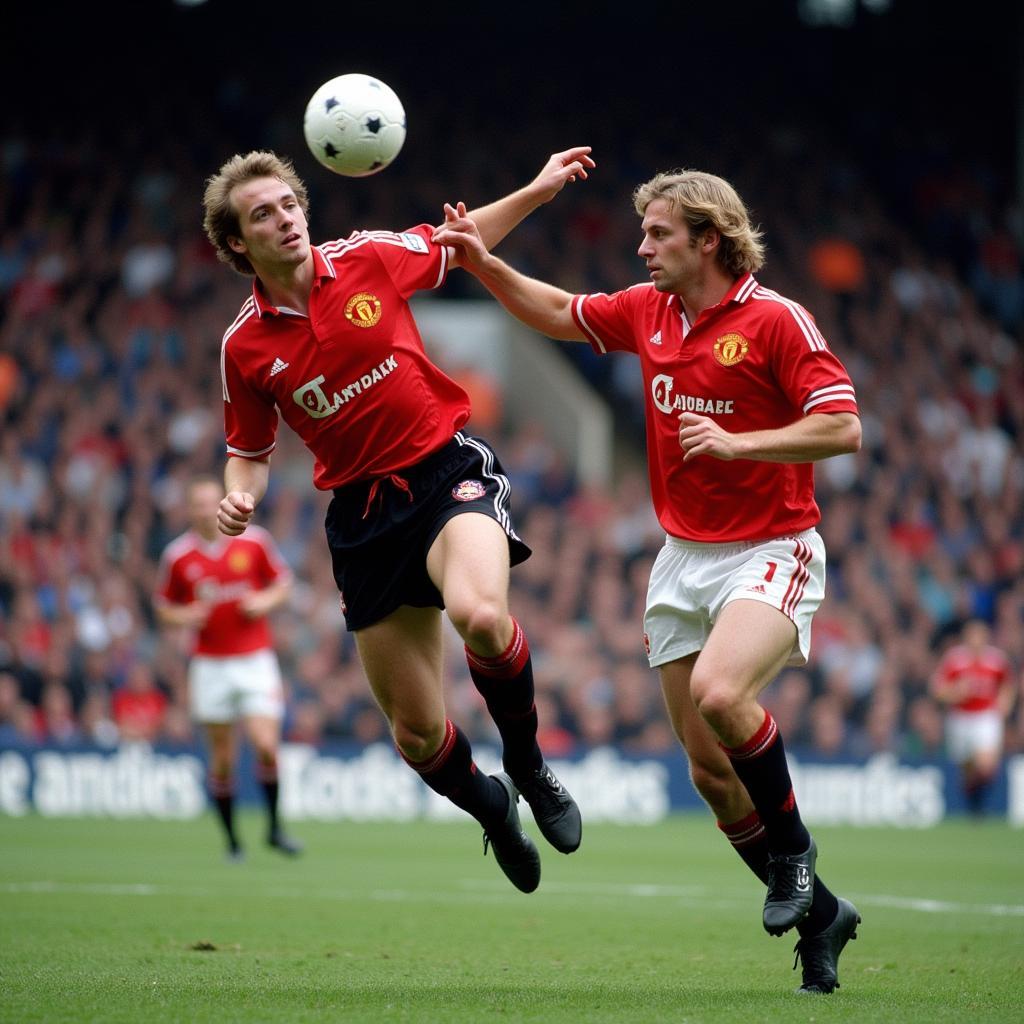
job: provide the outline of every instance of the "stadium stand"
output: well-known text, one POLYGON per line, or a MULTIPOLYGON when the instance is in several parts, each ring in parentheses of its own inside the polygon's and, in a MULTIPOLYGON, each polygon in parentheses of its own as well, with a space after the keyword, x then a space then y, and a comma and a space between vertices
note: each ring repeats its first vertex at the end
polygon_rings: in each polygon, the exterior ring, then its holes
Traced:
MULTIPOLYGON (((407 154, 364 188, 330 178, 302 154, 296 123, 313 73, 272 103, 229 75, 176 94, 175 131, 155 98, 132 119, 145 132, 71 123, 60 137, 16 124, 0 143, 0 736, 32 742, 116 742, 128 693, 157 686, 146 733, 170 745, 193 742, 184 699, 185 638, 157 631, 149 603, 159 551, 183 528, 182 485, 194 473, 219 470, 223 456, 217 352, 246 287, 216 262, 200 231, 199 196, 204 176, 234 150, 269 144, 294 154, 311 187, 315 238, 334 237, 356 227, 398 227, 437 217, 444 199, 476 201, 515 187, 549 150, 580 141, 592 142, 600 165, 591 182, 535 214, 501 248, 510 263, 576 291, 612 290, 641 279, 630 189, 656 170, 683 163, 720 171, 736 182, 766 230, 770 259, 762 280, 807 305, 856 380, 864 424, 864 450, 820 465, 817 476, 829 562, 829 598, 816 619, 812 662, 781 676, 766 697, 790 744, 826 758, 888 750, 913 758, 941 749, 941 727, 926 684, 944 647, 967 618, 984 618, 1017 666, 1024 664, 1024 357, 1024 223, 996 168, 954 151, 934 151, 928 122, 904 139, 886 135, 866 117, 839 125, 811 106, 763 118, 755 142, 720 135, 711 110, 688 115, 685 145, 673 109, 643 116, 615 99, 616 75, 593 88, 583 120, 572 116, 576 95, 549 96, 527 82, 516 92, 531 124, 488 121, 493 94, 467 95, 457 118, 440 95, 415 97, 407 154), (415 140, 419 125, 445 126, 443 156, 415 140)), ((500 400, 489 409, 513 481, 517 520, 537 555, 513 574, 512 605, 531 638, 547 750, 613 743, 633 751, 667 751, 673 743, 639 637, 647 569, 661 541, 640 476, 630 475, 605 494, 578 487, 550 444, 526 423, 502 420, 500 400)), ((288 737, 314 743, 341 738, 366 743, 386 736, 342 625, 334 584, 322 557, 322 500, 309 496, 305 454, 285 435, 263 517, 299 578, 293 603, 275 622, 289 691, 288 737)), ((641 398, 629 360, 597 359, 582 346, 565 355, 614 406, 621 437, 641 452, 641 398)), ((451 644, 452 709, 474 740, 494 739, 456 643, 451 644)), ((446 297, 481 297, 475 282, 453 274, 446 297)), ((1007 749, 1024 751, 1024 718, 1017 718, 1007 749)))

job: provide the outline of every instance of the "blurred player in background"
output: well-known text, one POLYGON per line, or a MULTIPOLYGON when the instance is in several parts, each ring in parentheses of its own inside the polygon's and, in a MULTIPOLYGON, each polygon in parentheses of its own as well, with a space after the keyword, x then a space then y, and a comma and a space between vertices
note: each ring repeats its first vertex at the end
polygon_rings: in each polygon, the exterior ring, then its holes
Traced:
MULTIPOLYGON (((525 797, 545 838, 563 854, 576 850, 582 837, 577 805, 547 767, 538 744, 531 657, 527 639, 508 609, 509 569, 531 553, 513 529, 509 511, 510 485, 488 443, 461 433, 471 411, 465 392, 428 359, 407 302, 413 292, 440 287, 453 260, 450 250, 431 241, 434 228, 426 223, 401 232, 355 232, 347 238, 312 247, 307 226, 307 191, 291 165, 271 153, 255 152, 230 159, 206 184, 204 227, 220 258, 242 274, 256 277, 251 293, 224 337, 221 357, 228 456, 218 524, 229 537, 243 534, 267 488, 279 413, 315 456, 314 484, 334 495, 326 518, 327 537, 344 613, 374 695, 388 719, 398 751, 429 787, 475 817, 507 878, 521 891, 532 892, 540 882, 540 854, 519 825, 518 795, 525 797), (504 773, 478 773, 467 738, 447 716, 443 692, 442 608, 465 643, 470 673, 502 735, 504 773)), ((553 155, 530 185, 471 214, 488 245, 496 244, 523 218, 593 166, 587 146, 553 155)))
POLYGON ((289 597, 292 575, 267 531, 257 527, 243 537, 227 538, 218 530, 217 517, 223 490, 216 478, 196 478, 186 490, 190 529, 167 546, 161 559, 155 609, 163 625, 193 628, 197 634, 188 674, 192 716, 204 726, 209 746, 210 764, 209 788, 227 839, 229 859, 240 860, 243 855, 234 820, 237 748, 236 723, 240 722, 255 752, 258 775, 267 806, 267 844, 285 855, 299 855, 302 846, 283 831, 278 816, 278 752, 284 705, 282 682, 267 616, 289 597))
POLYGON ((947 748, 949 756, 960 768, 962 786, 968 812, 977 818, 984 815, 989 791, 997 774, 1003 753, 1005 722, 1013 707, 1015 696, 1015 679, 1010 661, 1005 653, 991 643, 990 629, 983 620, 971 620, 964 626, 959 643, 947 650, 937 667, 931 683, 931 693, 946 709, 947 748))
POLYGON ((762 924, 773 935, 797 926, 804 992, 830 993, 838 984, 836 961, 861 920, 851 903, 836 898, 815 874, 816 845, 799 817, 780 731, 757 697, 784 666, 806 663, 812 617, 824 595, 825 551, 815 526, 821 516, 814 499, 812 462, 859 448, 860 430, 854 387, 803 307, 761 286, 752 274, 763 265, 763 245, 740 198, 728 182, 703 172, 660 173, 633 194, 643 234, 639 251, 651 280, 615 294, 573 295, 515 272, 489 253, 462 205, 445 207, 446 222, 435 239, 462 249, 464 265, 520 320, 549 337, 589 342, 598 354, 626 350, 639 355, 645 383, 649 473, 656 511, 668 537, 651 573, 644 627, 650 664, 659 668, 668 713, 690 760, 692 779, 739 855, 767 886, 762 924))

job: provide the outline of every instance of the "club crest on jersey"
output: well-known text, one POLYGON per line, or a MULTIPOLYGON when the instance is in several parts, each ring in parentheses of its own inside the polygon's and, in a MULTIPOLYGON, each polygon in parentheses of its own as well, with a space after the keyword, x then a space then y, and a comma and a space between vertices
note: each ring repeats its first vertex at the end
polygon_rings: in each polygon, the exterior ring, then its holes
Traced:
POLYGON ((251 562, 249 553, 244 550, 236 549, 230 552, 228 556, 228 566, 234 572, 239 573, 243 573, 249 570, 251 562))
POLYGON ((731 366, 740 362, 748 352, 749 342, 742 334, 731 332, 717 339, 714 346, 714 356, 722 365, 731 366))
POLYGON ((381 317, 381 303, 379 298, 372 293, 360 292, 353 295, 347 300, 344 311, 346 318, 355 326, 362 328, 370 328, 377 324, 381 317))
POLYGON ((479 480, 465 480, 454 487, 451 493, 454 499, 463 502, 475 500, 483 496, 486 492, 485 488, 479 480))

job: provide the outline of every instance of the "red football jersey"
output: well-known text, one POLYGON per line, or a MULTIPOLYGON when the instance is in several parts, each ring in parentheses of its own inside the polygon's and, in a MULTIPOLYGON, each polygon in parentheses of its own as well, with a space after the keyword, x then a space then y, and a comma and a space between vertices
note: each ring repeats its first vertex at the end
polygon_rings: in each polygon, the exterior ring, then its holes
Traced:
POLYGON ((968 696, 954 706, 959 711, 971 712, 997 709, 1000 690, 1012 684, 1012 669, 1007 656, 998 648, 986 647, 976 652, 967 646, 959 645, 948 650, 941 660, 937 669, 937 684, 939 688, 952 689, 967 684, 968 696))
POLYGON ((417 290, 437 288, 444 281, 447 268, 447 249, 431 242, 432 226, 421 225, 406 232, 355 232, 348 238, 312 248, 316 274, 307 315, 268 304, 258 282, 223 339, 221 362, 228 455, 255 458, 269 454, 275 446, 278 412, 315 455, 314 484, 322 491, 399 471, 443 446, 468 419, 471 405, 464 391, 427 357, 407 300, 417 290))
POLYGON ((270 535, 262 527, 250 525, 243 535, 231 538, 223 536, 209 542, 190 530, 169 544, 161 557, 156 598, 178 606, 204 600, 213 604, 212 612, 196 637, 195 653, 216 656, 238 655, 272 647, 273 638, 266 615, 251 619, 241 612, 240 601, 246 594, 291 579, 291 571, 279 553, 270 535))
POLYGON ((630 351, 639 355, 644 380, 649 474, 653 501, 660 522, 669 535, 696 542, 732 542, 774 538, 803 530, 817 524, 821 516, 814 499, 813 465, 743 460, 725 461, 703 455, 684 463, 678 436, 680 414, 686 410, 710 417, 731 433, 784 427, 811 412, 857 412, 855 392, 848 375, 802 306, 763 287, 749 274, 739 280, 720 304, 703 311, 691 326, 677 296, 658 292, 652 284, 642 284, 614 294, 577 295, 572 302, 573 318, 597 352, 630 351))

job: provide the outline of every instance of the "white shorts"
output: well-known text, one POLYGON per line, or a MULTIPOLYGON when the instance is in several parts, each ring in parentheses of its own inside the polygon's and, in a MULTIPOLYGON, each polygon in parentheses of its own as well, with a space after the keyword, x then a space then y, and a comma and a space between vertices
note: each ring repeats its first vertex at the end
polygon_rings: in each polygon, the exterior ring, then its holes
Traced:
POLYGON ((198 655, 192 659, 188 674, 191 713, 197 721, 211 724, 233 722, 241 718, 255 717, 282 718, 284 710, 284 695, 279 665, 273 650, 264 649, 242 655, 221 657, 198 655))
POLYGON ((1003 741, 1003 718, 997 710, 982 710, 972 712, 950 711, 947 718, 947 741, 949 757, 956 763, 962 763, 971 759, 980 752, 1001 752, 1003 741))
POLYGON ((652 569, 644 619, 644 641, 650 665, 654 668, 702 650, 722 609, 732 601, 742 599, 760 601, 780 610, 796 624, 797 635, 789 665, 804 665, 809 656, 812 618, 824 596, 826 559, 823 541, 814 528, 800 533, 770 540, 729 544, 688 542, 669 536, 652 569))

